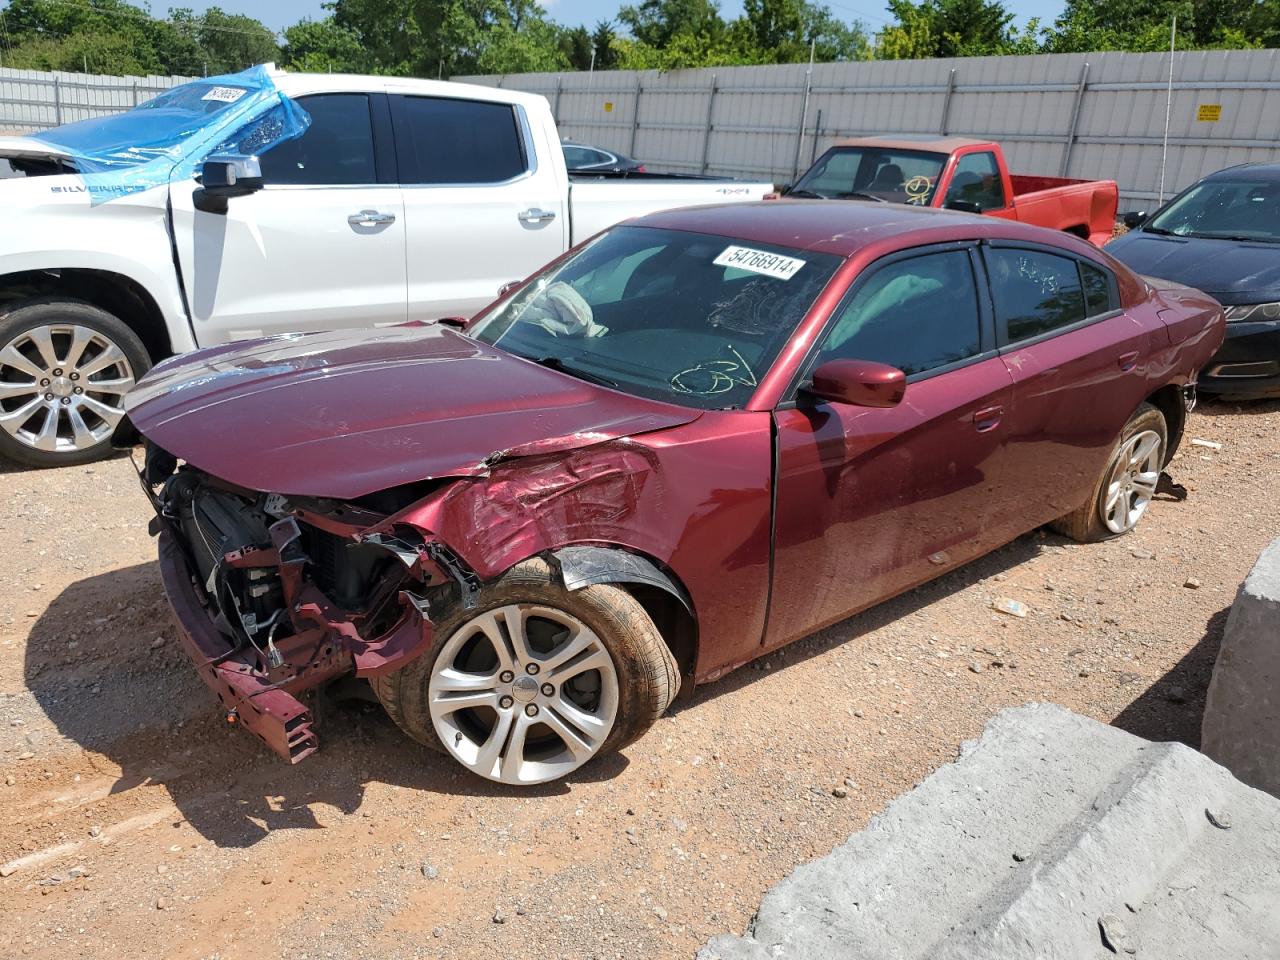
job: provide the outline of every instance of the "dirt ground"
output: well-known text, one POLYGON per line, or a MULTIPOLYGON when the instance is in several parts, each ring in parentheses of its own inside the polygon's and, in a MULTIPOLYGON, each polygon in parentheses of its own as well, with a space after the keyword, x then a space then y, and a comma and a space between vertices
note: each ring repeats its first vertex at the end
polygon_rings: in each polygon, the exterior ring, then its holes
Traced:
POLYGON ((1146 737, 1196 743, 1205 690, 1235 589, 1262 547, 1280 532, 1280 403, 1201 406, 1187 434, 1222 446, 1184 445, 1170 472, 1192 492, 1186 502, 1158 501, 1135 535, 1084 548, 1042 532, 699 690, 621 756, 605 758, 566 783, 518 792, 455 771, 446 758, 410 743, 372 704, 346 703, 325 710, 320 754, 291 768, 223 721, 174 641, 146 527, 149 509, 125 460, 41 473, 0 466, 0 710, 0 913, 7 956, 270 957, 689 957, 711 934, 744 929, 763 891, 801 861, 827 852, 945 761, 1001 707, 1048 699, 1146 737), (1019 599, 1031 612, 1022 620, 992 610, 996 598, 1019 599))

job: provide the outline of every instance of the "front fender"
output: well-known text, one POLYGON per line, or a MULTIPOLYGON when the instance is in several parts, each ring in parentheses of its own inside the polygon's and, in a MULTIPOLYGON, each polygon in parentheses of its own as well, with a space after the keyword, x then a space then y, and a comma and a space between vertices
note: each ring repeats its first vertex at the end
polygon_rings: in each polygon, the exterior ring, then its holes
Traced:
POLYGON ((678 600, 692 616, 694 610, 686 591, 649 559, 617 547, 581 544, 567 546, 551 552, 548 557, 566 589, 572 591, 596 584, 615 583, 645 585, 661 589, 678 600))

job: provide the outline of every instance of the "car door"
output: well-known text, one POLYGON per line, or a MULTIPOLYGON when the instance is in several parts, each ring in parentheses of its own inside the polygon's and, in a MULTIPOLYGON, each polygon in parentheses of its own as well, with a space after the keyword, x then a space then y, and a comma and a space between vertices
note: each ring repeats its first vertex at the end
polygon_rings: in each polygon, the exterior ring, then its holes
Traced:
POLYGON ((395 95, 391 99, 405 208, 408 251, 408 300, 411 319, 433 319, 445 316, 470 316, 494 299, 504 283, 524 278, 562 253, 567 247, 566 189, 553 168, 541 160, 523 106, 506 103, 433 96, 395 95))
POLYGON ((1158 343, 1152 338, 1165 336, 1157 318, 1138 319, 1121 309, 1116 277, 1104 266, 1056 247, 991 242, 982 249, 996 316, 997 339, 1002 359, 1014 381, 1005 470, 1009 481, 1000 489, 1001 505, 995 516, 1008 538, 1070 513, 1087 499, 1123 426, 1147 393, 1145 369, 1158 343))
POLYGON ((885 362, 908 373, 905 397, 895 408, 868 408, 806 399, 803 391, 776 411, 777 473, 774 570, 766 644, 783 644, 938 574, 997 545, 986 534, 992 492, 1002 481, 1002 456, 1013 380, 995 350, 989 306, 979 294, 977 250, 972 244, 953 244, 910 251, 878 262, 860 277, 829 323, 808 371, 828 359, 850 358, 885 362))
MULTIPOLYGON (((406 318, 405 226, 400 191, 396 183, 387 103, 383 94, 335 93, 299 97, 297 102, 309 113, 310 126, 300 138, 283 142, 260 155, 265 186, 255 193, 230 200, 225 215, 195 209, 195 181, 174 184, 171 192, 178 256, 197 340, 202 345, 269 334, 403 322, 406 318)), ((242 152, 252 152, 257 124, 272 122, 268 114, 231 138, 242 152)))

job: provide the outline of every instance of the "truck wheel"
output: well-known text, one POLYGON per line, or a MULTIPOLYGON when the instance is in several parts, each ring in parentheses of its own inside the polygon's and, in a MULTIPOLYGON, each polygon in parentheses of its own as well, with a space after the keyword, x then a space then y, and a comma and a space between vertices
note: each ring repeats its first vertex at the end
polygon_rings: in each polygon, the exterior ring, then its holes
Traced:
POLYGON ((111 453, 110 436, 124 414, 124 396, 151 364, 142 340, 118 318, 91 304, 73 301, 43 300, 25 302, 0 311, 0 455, 33 467, 53 467, 93 462, 111 453))
POLYGON ((516 785, 543 783, 565 776, 600 755, 623 747, 647 731, 678 693, 680 678, 674 658, 642 606, 621 587, 597 584, 570 592, 554 581, 545 562, 533 560, 521 563, 483 591, 478 604, 469 610, 454 601, 434 618, 437 641, 434 649, 396 672, 374 678, 372 686, 393 720, 413 739, 445 751, 469 770, 493 781, 516 785))
POLYGON ((1143 402, 1125 425, 1088 501, 1080 508, 1050 525, 1057 531, 1080 542, 1097 542, 1127 533, 1134 528, 1145 513, 1154 496, 1168 447, 1167 425, 1163 414, 1154 406, 1143 402))

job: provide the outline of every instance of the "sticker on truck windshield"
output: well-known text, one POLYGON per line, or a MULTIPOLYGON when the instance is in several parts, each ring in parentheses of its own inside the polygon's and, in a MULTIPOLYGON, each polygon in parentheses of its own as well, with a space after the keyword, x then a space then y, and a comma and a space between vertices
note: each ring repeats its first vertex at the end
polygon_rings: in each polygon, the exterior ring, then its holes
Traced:
POLYGON ((234 103, 244 96, 247 91, 245 89, 232 87, 217 86, 210 89, 201 99, 205 101, 218 101, 226 103, 234 103))
POLYGON ((793 276, 805 265, 806 261, 794 258, 745 247, 729 246, 714 259, 713 263, 720 266, 730 267, 766 276, 787 280, 793 276))

